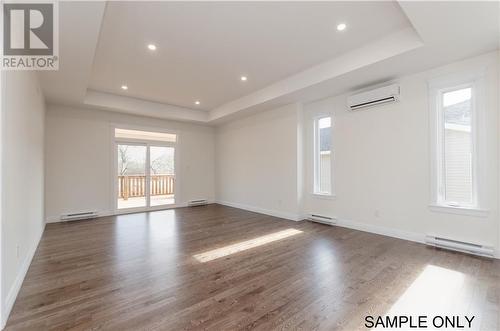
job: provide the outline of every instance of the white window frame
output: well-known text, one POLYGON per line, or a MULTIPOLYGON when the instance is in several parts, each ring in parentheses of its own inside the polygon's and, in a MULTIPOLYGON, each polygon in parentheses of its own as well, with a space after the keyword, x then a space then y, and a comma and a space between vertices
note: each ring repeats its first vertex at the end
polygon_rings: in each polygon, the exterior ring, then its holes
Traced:
POLYGON ((486 148, 486 141, 484 117, 485 105, 485 96, 484 73, 475 71, 446 77, 435 78, 429 81, 430 123, 431 137, 430 141, 431 159, 431 195, 430 210, 438 212, 444 212, 474 216, 486 216, 488 212, 485 208, 483 186, 484 181, 485 161, 484 152, 486 148), (471 100, 472 106, 471 126, 472 148, 472 204, 451 204, 445 200, 444 135, 444 113, 442 105, 442 97, 444 93, 468 87, 472 90, 471 100))
POLYGON ((335 196, 333 171, 334 165, 333 133, 334 121, 332 114, 321 114, 313 118, 313 183, 312 194, 317 197, 328 198, 334 198, 335 196), (331 122, 331 126, 330 126, 332 141, 330 145, 330 182, 330 192, 321 192, 320 189, 320 149, 320 145, 319 147, 320 139, 319 122, 321 119, 329 117, 331 122))

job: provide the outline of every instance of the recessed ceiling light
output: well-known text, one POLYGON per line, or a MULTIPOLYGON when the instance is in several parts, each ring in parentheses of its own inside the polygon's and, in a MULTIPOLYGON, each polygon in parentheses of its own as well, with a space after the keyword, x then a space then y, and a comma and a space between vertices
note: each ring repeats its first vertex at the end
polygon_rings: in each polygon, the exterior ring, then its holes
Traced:
POLYGON ((157 49, 156 45, 152 44, 148 44, 148 46, 147 46, 149 50, 154 51, 157 49))
POLYGON ((247 77, 246 76, 242 76, 240 77, 241 81, 247 81, 247 77))
POLYGON ((200 105, 200 101, 195 101, 196 106, 197 105, 200 105))
POLYGON ((122 85, 121 88, 123 90, 128 90, 128 86, 126 85, 122 85))
POLYGON ((337 25, 337 29, 338 31, 342 31, 346 29, 347 25, 345 23, 341 23, 337 25))

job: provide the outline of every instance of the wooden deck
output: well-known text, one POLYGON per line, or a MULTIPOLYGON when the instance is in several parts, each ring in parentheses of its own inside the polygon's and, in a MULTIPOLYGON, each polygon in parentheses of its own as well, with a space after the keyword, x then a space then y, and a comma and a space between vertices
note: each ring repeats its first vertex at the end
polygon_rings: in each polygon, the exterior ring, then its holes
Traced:
MULTIPOLYGON (((127 199, 119 198, 117 201, 117 205, 118 209, 137 208, 141 207, 145 207, 146 202, 146 198, 144 197, 130 197, 127 199)), ((150 202, 152 207, 166 205, 170 205, 175 203, 174 195, 154 195, 150 197, 150 202)))

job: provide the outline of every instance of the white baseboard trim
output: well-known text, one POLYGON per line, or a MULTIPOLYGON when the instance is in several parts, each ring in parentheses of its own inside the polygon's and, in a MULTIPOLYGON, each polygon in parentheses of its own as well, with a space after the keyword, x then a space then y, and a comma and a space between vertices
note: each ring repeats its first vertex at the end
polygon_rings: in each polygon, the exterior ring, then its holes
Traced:
MULTIPOLYGON (((414 242, 424 244, 426 244, 425 241, 426 234, 422 233, 412 232, 371 224, 339 218, 335 218, 337 219, 337 223, 332 226, 337 226, 356 230, 366 232, 377 234, 390 237, 414 242)), ((500 259, 500 248, 496 248, 494 254, 494 258, 500 259)), ((307 219, 307 217, 305 216, 302 218, 307 219)))
POLYGON ((279 211, 271 210, 253 206, 225 201, 216 200, 215 203, 220 204, 226 206, 232 207, 249 211, 262 214, 285 219, 293 221, 299 221, 303 219, 299 214, 288 213, 279 211))
POLYGON ((5 306, 2 313, 1 330, 3 330, 6 324, 11 311, 13 307, 21 287, 29 268, 43 234, 45 229, 45 223, 40 232, 30 248, 29 249, 27 255, 22 263, 14 282, 8 292, 5 302, 5 306))
MULTIPOLYGON (((150 212, 157 211, 166 210, 180 208, 189 207, 187 202, 183 202, 178 204, 166 206, 162 206, 149 210, 135 210, 113 211, 99 211, 97 218, 110 216, 114 216, 145 212, 152 211, 150 212)), ((45 223, 54 223, 67 222, 71 222, 71 220, 62 220, 57 216, 50 216, 46 218, 45 223)), ((216 202, 213 200, 208 200, 207 204, 212 204, 216 202)))
MULTIPOLYGON (((55 223, 66 222, 70 222, 73 220, 62 220, 61 221, 60 216, 49 216, 45 218, 45 223, 55 223)), ((101 217, 112 216, 116 214, 112 211, 99 211, 98 213, 98 217, 101 217)))
MULTIPOLYGON (((366 232, 377 234, 400 239, 406 240, 419 243, 425 243, 425 234, 421 233, 412 232, 376 225, 371 224, 337 217, 333 216, 336 221, 336 223, 332 225, 356 230, 366 232)), ((303 214, 302 219, 306 220, 309 214, 303 214)))
MULTIPOLYGON (((411 232, 392 228, 339 218, 337 218, 337 223, 333 226, 338 226, 366 232, 387 236, 419 243, 425 243, 425 234, 421 233, 411 232)), ((217 200, 209 200, 208 204, 212 204, 214 203, 262 214, 294 221, 299 221, 307 219, 306 215, 295 214, 271 210, 243 204, 217 200)), ((99 213, 99 217, 122 215, 132 213, 137 213, 137 211, 122 212, 104 211, 99 213)), ((165 210, 175 208, 181 208, 188 207, 187 202, 185 203, 181 203, 170 207, 159 209, 157 210, 165 210)), ((48 217, 45 223, 51 223, 64 222, 56 217, 48 217)), ((500 248, 495 249, 495 258, 500 259, 500 248)))
POLYGON ((419 243, 425 243, 425 234, 421 233, 412 232, 381 226, 339 218, 337 224, 334 225, 338 226, 348 228, 360 231, 372 233, 395 238, 406 240, 419 243))

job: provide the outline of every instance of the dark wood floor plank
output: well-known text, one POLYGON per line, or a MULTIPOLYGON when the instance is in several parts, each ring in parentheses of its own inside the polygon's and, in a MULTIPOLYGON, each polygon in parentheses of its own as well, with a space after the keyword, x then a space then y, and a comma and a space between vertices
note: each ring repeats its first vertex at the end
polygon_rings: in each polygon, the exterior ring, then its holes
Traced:
MULTIPOLYGON (((95 220, 48 224, 11 314, 6 330, 325 330, 362 330, 366 314, 382 315, 397 307, 406 296, 415 294, 412 288, 427 280, 428 272, 441 273, 455 279, 460 290, 448 294, 450 301, 442 304, 476 316, 474 330, 492 330, 500 328, 500 261, 433 249, 419 244, 348 229, 304 222, 292 222, 264 215, 218 205, 107 217, 95 220), (195 259, 194 255, 261 237, 288 229, 297 229, 303 233, 203 263, 195 259)), ((422 293, 434 301, 441 293, 422 293)))

